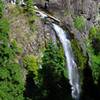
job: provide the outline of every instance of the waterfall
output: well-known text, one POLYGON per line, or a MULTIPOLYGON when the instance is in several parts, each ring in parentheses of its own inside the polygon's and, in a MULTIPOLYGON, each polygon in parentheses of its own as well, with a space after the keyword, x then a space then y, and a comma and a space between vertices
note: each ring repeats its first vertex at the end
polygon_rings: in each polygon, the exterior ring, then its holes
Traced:
POLYGON ((16 4, 16 0, 11 0, 11 4, 16 4))
MULTIPOLYGON (((15 5, 17 1, 18 0, 7 0, 7 3, 10 3, 15 5)), ((26 5, 24 1, 25 0, 19 0, 18 3, 19 1, 19 5, 26 5)))
MULTIPOLYGON (((81 89, 80 88, 79 75, 76 63, 75 64, 73 53, 71 46, 70 40, 66 37, 66 33, 62 28, 57 25, 53 23, 51 23, 53 28, 55 31, 60 41, 61 42, 64 49, 64 51, 66 59, 67 66, 68 72, 69 81, 71 86, 72 93, 72 97, 77 100, 79 100, 80 94, 81 89)), ((41 18, 45 19, 49 17, 48 16, 42 12, 40 10, 39 12, 39 16, 40 14, 41 18)))
POLYGON ((68 39, 67 39, 65 31, 60 27, 57 25, 53 23, 52 22, 53 28, 55 31, 60 41, 61 42, 64 49, 65 56, 67 64, 68 74, 69 80, 72 90, 72 97, 76 99, 77 100, 79 100, 80 94, 80 87, 79 76, 77 66, 74 60, 73 52, 71 46, 70 40, 68 39))

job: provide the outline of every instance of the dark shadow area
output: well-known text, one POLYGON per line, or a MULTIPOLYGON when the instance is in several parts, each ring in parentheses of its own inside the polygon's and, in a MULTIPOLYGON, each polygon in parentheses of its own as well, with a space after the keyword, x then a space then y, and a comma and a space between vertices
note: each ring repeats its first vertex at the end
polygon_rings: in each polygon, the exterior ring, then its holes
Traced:
MULTIPOLYGON (((83 84, 82 89, 81 100, 99 100, 100 98, 100 91, 99 88, 100 90, 100 85, 96 86, 98 85, 94 84, 94 81, 92 75, 92 71, 88 63, 88 60, 86 66, 86 67, 83 71, 83 84)), ((99 82, 99 84, 100 84, 100 83, 99 82)))
POLYGON ((33 78, 34 76, 32 72, 29 72, 29 73, 26 78, 26 82, 24 94, 25 100, 47 100, 45 96, 43 95, 44 89, 43 87, 38 87, 35 83, 33 78))
POLYGON ((48 75, 47 77, 46 75, 46 80, 44 80, 44 84, 45 88, 48 92, 48 96, 46 100, 72 100, 71 93, 71 87, 69 83, 69 80, 62 75, 62 76, 59 81, 52 80, 54 79, 52 77, 48 75))
POLYGON ((52 80, 51 76, 47 76, 47 77, 43 85, 44 86, 39 89, 35 84, 35 82, 34 82, 32 73, 30 73, 27 75, 25 89, 24 94, 25 100, 72 100, 71 93, 70 85, 68 79, 63 76, 61 78, 59 81, 55 82, 55 80, 52 80), (47 96, 42 97, 44 96, 41 94, 45 91, 43 91, 44 89, 47 90, 47 96))
POLYGON ((26 82, 24 95, 26 96, 24 97, 32 98, 34 93, 36 92, 37 88, 37 87, 34 82, 33 78, 33 74, 31 73, 29 73, 26 77, 26 82))

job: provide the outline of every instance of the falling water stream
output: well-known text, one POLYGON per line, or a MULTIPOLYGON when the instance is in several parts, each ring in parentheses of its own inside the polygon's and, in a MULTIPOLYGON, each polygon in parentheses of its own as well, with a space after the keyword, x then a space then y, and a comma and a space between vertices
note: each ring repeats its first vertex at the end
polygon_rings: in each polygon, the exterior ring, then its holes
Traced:
MULTIPOLYGON (((76 63, 75 62, 72 49, 70 41, 67 37, 66 35, 68 35, 66 33, 61 27, 54 23, 51 23, 52 27, 55 31, 59 39, 62 44, 64 51, 67 65, 66 65, 68 70, 68 74, 69 80, 71 87, 72 92, 72 96, 75 100, 79 100, 80 95, 80 91, 81 89, 80 88, 79 75, 76 63)), ((45 14, 41 12, 39 13, 41 17, 41 18, 46 19, 48 16, 45 14)))
MULTIPOLYGON (((15 5, 17 2, 17 0, 9 0, 6 2, 8 2, 15 5)), ((21 5, 26 5, 24 1, 25 0, 20 0, 19 3, 21 5)), ((7 0, 5 0, 5 1, 6 1, 7 0)))
POLYGON ((52 24, 54 29, 59 39, 62 44, 64 51, 67 64, 68 74, 70 84, 72 88, 72 97, 76 99, 77 100, 79 99, 80 95, 80 87, 79 76, 77 66, 74 60, 73 52, 71 46, 70 40, 68 38, 67 40, 66 33, 62 28, 57 25, 53 23, 52 24))

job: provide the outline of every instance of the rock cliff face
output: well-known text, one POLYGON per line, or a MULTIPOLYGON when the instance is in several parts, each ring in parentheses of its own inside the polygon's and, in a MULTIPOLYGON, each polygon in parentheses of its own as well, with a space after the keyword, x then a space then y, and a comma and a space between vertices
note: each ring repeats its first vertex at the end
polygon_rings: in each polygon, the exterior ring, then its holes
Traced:
MULTIPOLYGON (((45 9, 47 10, 54 16, 60 19, 62 23, 60 24, 69 30, 71 34, 74 34, 74 36, 77 40, 78 38, 79 43, 83 49, 84 51, 84 37, 85 39, 88 35, 90 27, 95 25, 99 25, 100 23, 100 0, 49 0, 49 6, 45 9), (75 18, 78 16, 82 16, 84 18, 85 22, 85 26, 81 31, 76 28, 74 24, 75 18)), ((28 26, 28 20, 27 15, 23 14, 19 14, 18 16, 15 16, 15 20, 8 16, 12 16, 13 13, 9 11, 12 9, 8 9, 6 13, 6 15, 10 21, 11 18, 11 33, 12 33, 11 37, 15 38, 19 41, 23 40, 24 42, 23 44, 22 42, 25 51, 30 52, 34 52, 34 54, 38 54, 36 53, 39 52, 41 48, 45 47, 47 41, 51 38, 55 36, 52 36, 52 31, 54 35, 54 33, 50 28, 49 26, 44 24, 40 19, 35 19, 34 25, 37 26, 37 30, 34 32, 31 31, 29 25, 28 26), (15 31, 15 26, 19 31, 19 33, 15 31), (29 41, 26 43, 27 39, 29 41), (21 34, 20 31, 20 30, 22 30, 21 34), (29 40, 27 37, 28 34, 29 40), (24 34, 23 35, 23 36, 20 35, 24 34), (26 22, 27 24, 25 24, 26 22), (18 35, 18 39, 17 37, 18 35), (26 37, 26 41, 25 39, 26 37), (7 13, 8 12, 10 13, 7 13), (30 50, 29 49, 30 47, 30 50)), ((34 0, 34 4, 35 3, 44 8, 45 8, 45 2, 48 2, 44 0, 34 0)), ((14 11, 14 9, 11 10, 14 11)))
MULTIPOLYGON (((62 18, 66 19, 64 21, 68 20, 67 21, 69 20, 67 19, 71 20, 71 23, 69 23, 69 27, 72 22, 71 18, 72 19, 73 19, 77 16, 83 16, 86 20, 86 22, 89 22, 94 24, 94 25, 98 23, 98 16, 97 16, 100 11, 99 12, 100 8, 100 0, 49 0, 49 5, 48 10, 56 16, 56 14, 58 18, 59 17, 62 21, 62 18)), ((38 3, 40 2, 42 5, 46 5, 45 4, 44 0, 37 0, 37 4, 38 3)))
MULTIPOLYGON (((71 32, 69 33, 73 33, 75 36, 75 38, 77 38, 79 42, 79 43, 83 49, 84 50, 85 50, 84 45, 85 45, 84 42, 84 38, 88 37, 89 31, 91 27, 99 24, 100 22, 100 1, 98 0, 49 0, 49 5, 48 10, 52 13, 53 13, 54 16, 59 18, 63 23, 63 25, 71 32), (77 16, 82 16, 84 18, 85 22, 85 26, 82 30, 82 31, 79 30, 75 27, 74 22, 74 21, 77 16)), ((46 5, 44 3, 44 0, 41 0, 41 2, 42 5, 46 5)), ((36 0, 39 2, 40 0, 36 0)))
POLYGON ((5 16, 8 20, 10 25, 10 33, 9 35, 11 43, 14 40, 16 40, 19 45, 23 48, 23 54, 31 54, 31 53, 37 56, 39 56, 41 52, 45 48, 46 44, 48 41, 48 39, 49 41, 52 37, 54 41, 55 39, 55 37, 53 33, 54 33, 52 29, 52 32, 51 29, 47 24, 46 26, 42 20, 37 17, 36 18, 36 14, 35 16, 34 23, 33 21, 33 26, 32 26, 34 30, 31 29, 31 25, 29 23, 29 19, 26 12, 24 12, 23 8, 19 8, 19 10, 16 5, 13 5, 9 3, 6 6, 5 12, 5 16))
MULTIPOLYGON (((77 40, 78 47, 81 49, 78 51, 77 50, 75 47, 74 45, 73 48, 73 49, 75 52, 76 53, 80 51, 80 55, 82 56, 82 59, 85 59, 83 63, 83 60, 81 63, 84 68, 85 64, 85 61, 87 57, 87 45, 86 41, 88 40, 89 34, 91 27, 96 27, 100 26, 100 0, 49 0, 49 5, 47 9, 49 13, 50 13, 57 18, 61 20, 61 26, 65 28, 65 30, 68 30, 70 35, 72 39, 72 41, 75 40, 77 40), (86 58, 83 57, 85 56, 86 58)), ((40 5, 44 8, 45 6, 45 4, 44 0, 37 0, 38 5, 40 5), (40 2, 42 3, 39 3, 40 2)), ((79 67, 81 66, 80 64, 79 67)), ((80 59, 80 56, 79 57, 80 59)), ((79 62, 79 59, 78 60, 79 62)))

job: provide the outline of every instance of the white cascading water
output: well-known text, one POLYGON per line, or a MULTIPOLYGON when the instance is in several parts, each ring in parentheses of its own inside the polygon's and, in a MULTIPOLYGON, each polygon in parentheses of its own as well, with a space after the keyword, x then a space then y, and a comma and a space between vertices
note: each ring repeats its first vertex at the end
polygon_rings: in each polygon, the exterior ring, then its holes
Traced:
POLYGON ((68 71, 68 75, 71 87, 72 87, 72 97, 76 99, 77 100, 79 99, 80 95, 80 88, 79 75, 76 63, 75 63, 73 54, 70 41, 71 40, 67 39, 65 31, 60 27, 57 25, 53 23, 52 22, 53 28, 55 31, 60 41, 61 42, 64 49, 64 51, 66 59, 68 71))
MULTIPOLYGON (((51 23, 53 28, 54 29, 56 33, 59 38, 59 39, 61 42, 64 49, 64 51, 66 59, 67 64, 68 72, 69 81, 71 86, 72 92, 72 97, 77 100, 79 100, 81 88, 80 89, 79 75, 76 63, 75 64, 73 53, 71 46, 70 40, 66 37, 66 33, 62 28, 57 25, 53 23, 51 23)), ((42 16, 40 17, 44 19, 48 17, 47 15, 40 11, 39 10, 39 15, 42 16)))
POLYGON ((16 4, 16 0, 11 0, 11 4, 16 4))
MULTIPOLYGON (((10 0, 9 2, 12 4, 16 4, 17 0, 10 0)), ((20 0, 19 3, 21 5, 26 5, 24 1, 25 0, 20 0)))

